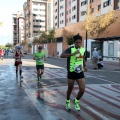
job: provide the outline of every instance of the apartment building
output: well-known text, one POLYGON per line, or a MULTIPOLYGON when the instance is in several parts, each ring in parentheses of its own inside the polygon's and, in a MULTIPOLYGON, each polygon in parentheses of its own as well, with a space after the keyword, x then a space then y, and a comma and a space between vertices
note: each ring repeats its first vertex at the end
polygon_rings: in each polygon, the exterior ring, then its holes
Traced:
POLYGON ((13 14, 12 15, 12 21, 13 25, 12 23, 13 27, 13 44, 15 45, 22 42, 23 39, 24 41, 24 28, 23 30, 24 24, 24 16, 23 11, 18 11, 17 13, 13 14))
POLYGON ((54 26, 57 30, 57 28, 61 28, 69 25, 74 24, 78 22, 80 22, 84 20, 86 15, 86 10, 87 12, 88 7, 90 7, 93 14, 97 15, 101 15, 106 13, 110 11, 111 10, 119 9, 120 7, 120 0, 55 0, 54 5, 54 20, 55 18, 54 25, 54 26))
MULTIPOLYGON (((90 8, 93 15, 95 16, 99 16, 107 13, 111 10, 114 10, 115 12, 115 16, 118 18, 114 24, 110 25, 108 29, 103 33, 99 36, 100 38, 96 40, 103 41, 99 44, 94 44, 93 36, 88 35, 88 42, 87 49, 90 53, 90 57, 92 57, 92 47, 98 46, 101 50, 99 51, 102 52, 102 56, 106 56, 107 61, 110 56, 112 58, 108 60, 112 60, 114 57, 116 58, 120 57, 120 31, 120 25, 119 27, 120 21, 120 0, 55 0, 54 5, 54 27, 56 30, 56 38, 60 38, 61 36, 62 41, 58 44, 62 44, 62 51, 63 51, 68 47, 65 39, 63 36, 63 28, 67 30, 72 32, 74 34, 80 33, 83 37, 83 44, 85 48, 86 40, 85 42, 86 36, 86 32, 80 28, 81 25, 84 20, 85 20, 86 16, 86 12, 88 8, 90 8)), ((59 46, 57 46, 56 50, 58 50, 59 46)), ((60 52, 60 49, 59 50, 60 52)))
POLYGON ((25 19, 24 22, 24 31, 25 35, 24 35, 26 40, 33 40, 34 37, 40 35, 40 31, 48 31, 53 28, 53 17, 50 16, 53 16, 53 0, 27 0, 27 2, 25 2, 23 6, 25 19))

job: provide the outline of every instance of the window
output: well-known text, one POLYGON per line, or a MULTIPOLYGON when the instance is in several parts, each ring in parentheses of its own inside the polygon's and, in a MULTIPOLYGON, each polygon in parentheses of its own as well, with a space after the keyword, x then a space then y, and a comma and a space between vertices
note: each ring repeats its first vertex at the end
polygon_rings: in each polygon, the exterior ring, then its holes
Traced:
POLYGON ((81 2, 81 6, 88 4, 86 3, 88 2, 85 1, 81 2))
POLYGON ((107 1, 103 3, 103 7, 106 7, 110 5, 110 0, 107 1))
POLYGON ((73 8, 72 6, 72 11, 76 9, 76 6, 74 6, 73 8))
POLYGON ((94 0, 92 0, 90 1, 94 2, 94 0))
POLYGON ((71 17, 70 16, 69 21, 71 21, 71 17))
POLYGON ((113 56, 114 54, 114 44, 113 43, 109 43, 108 46, 108 56, 113 56))
POLYGON ((33 25, 33 27, 40 28, 42 27, 39 25, 33 25))
POLYGON ((81 14, 81 16, 84 16, 86 13, 86 11, 82 11, 81 14))
POLYGON ((73 3, 75 0, 72 0, 73 3))
POLYGON ((64 8, 63 7, 63 6, 64 5, 60 6, 60 9, 64 8))
POLYGON ((92 8, 91 12, 93 13, 94 12, 94 8, 92 8))
POLYGON ((55 4, 56 7, 57 3, 57 1, 55 4))
POLYGON ((54 18, 57 19, 57 16, 54 18))
POLYGON ((76 15, 74 15, 73 14, 72 19, 75 19, 76 17, 76 15))
POLYGON ((55 26, 57 26, 57 23, 55 23, 55 26))
POLYGON ((101 5, 102 4, 98 5, 98 12, 101 8, 101 5))
POLYGON ((71 13, 71 9, 70 8, 69 13, 71 13))

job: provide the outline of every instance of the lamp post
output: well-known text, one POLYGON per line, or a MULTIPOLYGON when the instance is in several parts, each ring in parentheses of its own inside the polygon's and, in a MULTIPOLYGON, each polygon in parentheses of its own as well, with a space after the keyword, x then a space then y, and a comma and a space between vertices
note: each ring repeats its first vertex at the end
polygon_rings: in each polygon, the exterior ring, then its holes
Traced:
POLYGON ((88 54, 87 49, 87 42, 88 34, 86 29, 86 42, 85 46, 86 44, 85 49, 86 49, 85 54, 85 59, 87 63, 87 58, 88 54))

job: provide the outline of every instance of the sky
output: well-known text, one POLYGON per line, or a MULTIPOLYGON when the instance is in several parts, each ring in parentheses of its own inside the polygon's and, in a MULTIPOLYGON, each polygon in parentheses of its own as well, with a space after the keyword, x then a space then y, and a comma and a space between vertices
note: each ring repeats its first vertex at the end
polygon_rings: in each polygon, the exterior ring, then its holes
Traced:
POLYGON ((0 22, 4 22, 3 23, 2 27, 0 27, 0 45, 4 45, 8 43, 12 43, 13 42, 12 38, 13 40, 12 24, 12 14, 17 12, 18 11, 23 10, 23 4, 28 0, 0 0, 0 22))

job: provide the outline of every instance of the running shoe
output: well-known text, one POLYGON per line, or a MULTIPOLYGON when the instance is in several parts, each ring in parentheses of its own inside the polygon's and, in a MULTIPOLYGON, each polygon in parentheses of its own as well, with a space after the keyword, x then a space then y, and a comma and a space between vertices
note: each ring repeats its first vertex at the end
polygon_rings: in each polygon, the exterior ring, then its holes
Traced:
POLYGON ((70 100, 66 100, 66 109, 69 110, 71 109, 71 105, 70 100))
POLYGON ((24 78, 22 77, 24 76, 20 76, 20 79, 24 78))
POLYGON ((78 101, 76 98, 74 99, 75 109, 78 111, 80 111, 79 99, 78 101))

